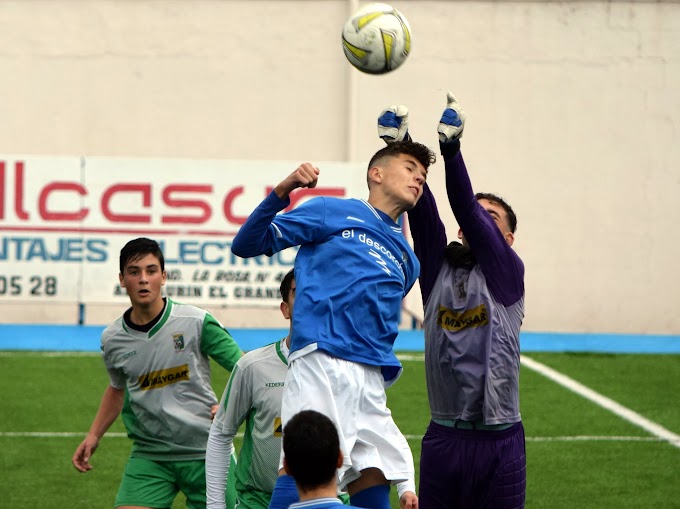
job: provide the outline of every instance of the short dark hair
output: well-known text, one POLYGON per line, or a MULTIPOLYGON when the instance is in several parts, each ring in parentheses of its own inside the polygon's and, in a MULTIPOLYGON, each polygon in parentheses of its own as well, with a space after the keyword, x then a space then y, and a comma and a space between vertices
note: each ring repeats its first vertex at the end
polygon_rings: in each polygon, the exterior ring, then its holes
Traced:
POLYGON ((478 201, 481 199, 485 199, 491 202, 499 204, 505 211, 507 215, 508 219, 509 226, 512 233, 515 233, 517 226, 517 218, 515 213, 512 208, 504 199, 497 195, 490 193, 483 193, 479 192, 481 193, 476 193, 475 197, 478 201))
POLYGON ((120 273, 123 274, 126 265, 131 262, 139 260, 150 254, 156 256, 159 261, 161 271, 164 271, 164 257, 161 249, 159 245, 156 241, 146 238, 138 238, 128 242, 121 250, 119 259, 120 273))
POLYGON ((294 269, 291 269, 284 277, 281 283, 280 288, 281 297, 284 303, 288 303, 289 298, 289 294, 291 289, 294 278, 294 269))
POLYGON ((288 472, 292 476, 299 487, 307 491, 329 483, 337 474, 337 465, 340 449, 337 429, 332 421, 326 416, 313 410, 303 410, 292 417, 285 426, 283 432, 283 450, 288 472))
POLYGON ((420 143, 408 140, 390 143, 375 153, 369 162, 367 170, 375 166, 378 161, 384 158, 393 157, 397 157, 403 154, 412 156, 421 163, 426 171, 430 166, 436 162, 436 156, 434 152, 426 146, 420 143))

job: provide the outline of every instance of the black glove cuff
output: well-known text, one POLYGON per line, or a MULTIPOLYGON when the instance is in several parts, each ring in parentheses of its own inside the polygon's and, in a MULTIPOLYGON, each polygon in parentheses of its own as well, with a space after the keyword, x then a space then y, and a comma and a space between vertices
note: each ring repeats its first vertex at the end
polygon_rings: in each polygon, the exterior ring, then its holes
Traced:
POLYGON ((456 156, 460 150, 460 141, 461 140, 458 139, 445 143, 440 141, 440 152, 444 158, 448 158, 456 156))

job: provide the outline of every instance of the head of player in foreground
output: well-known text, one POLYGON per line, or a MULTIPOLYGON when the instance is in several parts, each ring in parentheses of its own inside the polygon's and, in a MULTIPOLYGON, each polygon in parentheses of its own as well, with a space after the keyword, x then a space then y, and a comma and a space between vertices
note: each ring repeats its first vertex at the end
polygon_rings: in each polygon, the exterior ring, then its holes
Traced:
POLYGON ((294 415, 285 426, 283 433, 284 468, 287 474, 293 477, 299 492, 301 502, 307 500, 315 498, 335 498, 337 493, 337 470, 342 464, 344 458, 340 449, 338 434, 334 424, 329 418, 318 412, 311 410, 304 410, 294 415))

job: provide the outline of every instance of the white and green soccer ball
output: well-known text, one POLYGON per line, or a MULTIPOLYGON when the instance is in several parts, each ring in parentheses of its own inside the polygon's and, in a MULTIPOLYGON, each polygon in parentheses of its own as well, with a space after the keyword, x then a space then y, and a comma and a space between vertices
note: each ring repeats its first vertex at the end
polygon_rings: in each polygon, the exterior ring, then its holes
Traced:
POLYGON ((389 5, 381 3, 373 3, 359 9, 349 17, 342 30, 342 42, 345 55, 349 62, 360 71, 371 74, 383 74, 394 70, 404 63, 411 50, 411 30, 409 24, 404 15, 389 5))

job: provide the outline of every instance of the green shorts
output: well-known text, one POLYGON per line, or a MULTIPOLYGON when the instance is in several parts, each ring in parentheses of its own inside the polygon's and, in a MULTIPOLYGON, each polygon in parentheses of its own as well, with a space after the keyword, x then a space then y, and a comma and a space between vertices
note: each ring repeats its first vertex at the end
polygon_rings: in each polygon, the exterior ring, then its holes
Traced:
POLYGON ((267 509, 269 505, 272 495, 272 493, 268 493, 263 491, 249 490, 237 494, 237 498, 236 509, 267 509))
POLYGON ((119 490, 115 502, 115 507, 130 505, 143 506, 155 508, 170 508, 179 491, 185 493, 188 507, 192 509, 206 508, 205 462, 201 460, 183 461, 158 461, 134 457, 130 457, 126 465, 119 490))
MULTIPOLYGON (((115 507, 133 505, 157 508, 170 508, 179 491, 186 495, 188 509, 206 509, 206 499, 205 464, 204 460, 179 461, 160 461, 134 457, 130 457, 126 465, 115 503, 115 507)), ((234 476, 230 476, 226 491, 226 503, 228 509, 233 509, 236 496, 234 476)), ((235 459, 232 454, 232 463, 235 459)))

